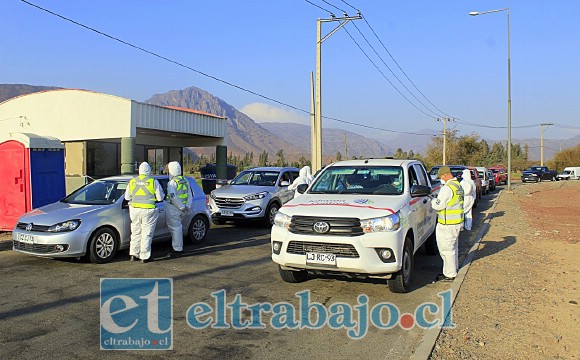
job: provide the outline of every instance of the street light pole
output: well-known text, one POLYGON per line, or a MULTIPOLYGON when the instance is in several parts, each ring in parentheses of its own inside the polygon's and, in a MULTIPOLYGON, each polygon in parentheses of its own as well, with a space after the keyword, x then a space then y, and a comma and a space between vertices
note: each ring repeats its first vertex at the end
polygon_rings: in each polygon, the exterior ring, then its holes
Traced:
POLYGON ((468 14, 474 16, 497 12, 506 11, 507 15, 507 51, 508 73, 508 135, 507 140, 508 170, 507 191, 511 191, 511 125, 511 69, 510 46, 510 12, 509 8, 503 8, 505 9, 500 9, 482 12, 473 11, 468 14))
POLYGON ((316 138, 312 141, 312 171, 315 172, 319 170, 322 166, 322 126, 321 85, 321 47, 322 43, 337 31, 348 23, 349 21, 363 19, 360 14, 356 16, 345 16, 337 19, 333 14, 330 19, 317 19, 317 36, 316 59, 316 86, 314 118, 313 128, 311 132, 316 138), (322 33, 321 26, 323 22, 333 22, 338 21, 341 23, 329 33, 322 38, 322 33))

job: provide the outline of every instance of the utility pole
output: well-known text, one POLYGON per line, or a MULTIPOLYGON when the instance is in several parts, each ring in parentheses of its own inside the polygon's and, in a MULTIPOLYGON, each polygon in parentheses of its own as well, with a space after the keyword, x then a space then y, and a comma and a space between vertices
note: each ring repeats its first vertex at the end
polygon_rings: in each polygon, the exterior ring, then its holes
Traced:
POLYGON ((444 116, 443 123, 444 127, 443 134, 443 159, 442 164, 445 165, 446 165, 446 151, 447 135, 446 126, 447 120, 446 116, 444 116))
POLYGON ((311 163, 312 167, 314 166, 316 159, 314 151, 316 147, 316 126, 315 103, 315 93, 314 74, 315 73, 311 72, 311 127, 311 163))
POLYGON ((344 135, 344 139, 345 153, 345 160, 346 160, 350 159, 348 157, 347 138, 347 135, 345 131, 344 135))
POLYGON ((321 133, 322 125, 321 87, 321 46, 323 42, 345 25, 352 20, 359 20, 363 18, 360 13, 356 16, 346 16, 338 18, 331 14, 331 19, 317 19, 316 69, 316 101, 314 113, 315 113, 313 131, 315 134, 314 148, 312 150, 312 171, 315 172, 319 170, 322 166, 322 137, 321 133), (339 25, 322 38, 322 31, 321 27, 323 22, 333 22, 338 21, 339 25))
POLYGON ((541 129, 540 148, 541 166, 544 166, 544 126, 549 126, 554 124, 552 123, 544 123, 540 124, 541 129))
MULTIPOLYGON (((447 118, 445 115, 442 121, 443 121, 443 148, 442 165, 446 165, 446 156, 447 136, 447 132, 446 127, 447 129, 446 123, 451 119, 447 119, 447 118)), ((436 119, 439 121, 441 121, 441 119, 436 119)))

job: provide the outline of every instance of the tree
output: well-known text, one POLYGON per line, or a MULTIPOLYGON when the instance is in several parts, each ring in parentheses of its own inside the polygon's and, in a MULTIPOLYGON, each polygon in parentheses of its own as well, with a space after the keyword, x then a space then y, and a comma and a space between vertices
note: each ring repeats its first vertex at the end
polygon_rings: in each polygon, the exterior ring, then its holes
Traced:
POLYGON ((259 155, 258 166, 268 166, 268 154, 265 150, 259 155))
POLYGON ((575 145, 577 146, 562 150, 555 154, 554 158, 548 162, 548 166, 552 169, 555 169, 559 171, 563 170, 564 167, 573 166, 580 164, 580 145, 575 145))
POLYGON ((342 156, 340 152, 341 151, 337 151, 336 155, 335 159, 336 157, 336 161, 340 161, 342 160, 342 156))
POLYGON ((276 159, 275 166, 283 167, 288 165, 287 164, 284 155, 283 149, 280 149, 276 154, 276 159))

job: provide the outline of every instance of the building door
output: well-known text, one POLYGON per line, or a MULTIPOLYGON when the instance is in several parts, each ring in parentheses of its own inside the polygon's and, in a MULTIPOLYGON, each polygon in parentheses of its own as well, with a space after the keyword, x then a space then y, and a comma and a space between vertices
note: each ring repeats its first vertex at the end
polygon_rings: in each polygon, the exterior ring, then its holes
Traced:
POLYGON ((147 151, 147 161, 151 167, 151 174, 161 174, 164 169, 165 164, 164 159, 164 148, 148 148, 147 151))
POLYGON ((0 191, 0 230, 13 230, 19 217, 27 212, 30 199, 29 188, 29 171, 27 157, 27 150, 22 143, 15 141, 6 141, 0 145, 0 160, 3 164, 0 179, 0 184, 2 191, 0 191))

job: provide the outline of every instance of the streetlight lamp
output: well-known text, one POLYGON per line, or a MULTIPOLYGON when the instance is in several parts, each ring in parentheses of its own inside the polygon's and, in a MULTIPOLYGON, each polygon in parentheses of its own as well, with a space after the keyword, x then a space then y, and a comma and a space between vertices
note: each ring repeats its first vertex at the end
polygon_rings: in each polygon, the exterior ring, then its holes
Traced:
POLYGON ((511 191, 511 77, 510 54, 510 13, 509 8, 500 9, 481 12, 476 11, 468 13, 472 16, 484 15, 485 14, 506 11, 507 15, 507 47, 508 69, 508 136, 507 141, 508 163, 508 170, 507 191, 511 191))

